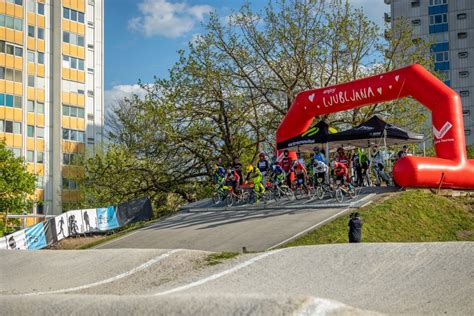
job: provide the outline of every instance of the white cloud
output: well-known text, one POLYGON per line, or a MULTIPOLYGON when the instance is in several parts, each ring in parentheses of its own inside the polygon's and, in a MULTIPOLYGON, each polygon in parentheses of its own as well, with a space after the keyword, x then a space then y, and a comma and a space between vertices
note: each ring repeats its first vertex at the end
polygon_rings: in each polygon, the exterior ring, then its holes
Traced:
POLYGON ((113 87, 109 90, 105 90, 104 95, 104 104, 105 112, 112 110, 117 103, 124 98, 130 97, 134 94, 142 98, 146 95, 146 91, 137 84, 133 85, 117 85, 113 87))
POLYGON ((213 8, 208 5, 189 5, 184 2, 173 2, 165 0, 145 0, 138 5, 139 10, 142 15, 131 19, 128 23, 129 29, 143 33, 146 37, 158 36, 162 36, 170 38, 176 38, 192 30, 197 23, 203 21, 205 17, 213 8))
POLYGON ((384 21, 384 12, 390 12, 390 6, 385 4, 383 0, 348 0, 354 7, 362 7, 367 17, 378 25, 383 27, 384 21))

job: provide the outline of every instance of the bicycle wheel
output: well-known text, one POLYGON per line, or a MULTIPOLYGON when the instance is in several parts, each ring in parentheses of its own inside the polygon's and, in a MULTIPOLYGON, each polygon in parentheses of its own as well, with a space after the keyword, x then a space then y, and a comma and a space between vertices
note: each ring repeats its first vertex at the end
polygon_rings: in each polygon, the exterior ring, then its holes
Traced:
POLYGON ((320 185, 316 187, 316 194, 317 198, 321 200, 325 198, 326 192, 322 185, 320 185))
POLYGON ((335 191, 335 198, 337 202, 342 203, 344 199, 344 193, 343 193, 341 188, 337 188, 335 191))
POLYGON ((239 197, 239 203, 244 204, 248 204, 250 201, 250 193, 246 190, 242 191, 242 192, 239 197))
POLYGON ((216 192, 212 197, 212 203, 213 205, 217 205, 221 203, 221 196, 220 194, 216 192))
POLYGON ((290 188, 286 186, 281 186, 283 187, 279 188, 280 192, 280 194, 283 194, 289 202, 295 199, 294 193, 290 188))
POLYGON ((234 194, 228 194, 225 200, 226 206, 230 207, 233 206, 236 201, 236 200, 233 195, 234 194))
POLYGON ((350 185, 347 191, 348 195, 352 198, 356 198, 357 194, 357 188, 351 185, 350 185))

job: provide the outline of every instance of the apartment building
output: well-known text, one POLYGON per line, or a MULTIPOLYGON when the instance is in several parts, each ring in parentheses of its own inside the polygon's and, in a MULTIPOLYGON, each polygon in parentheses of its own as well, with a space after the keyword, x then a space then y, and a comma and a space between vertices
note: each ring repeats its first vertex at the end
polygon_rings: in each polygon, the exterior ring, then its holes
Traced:
POLYGON ((431 51, 435 64, 435 69, 443 73, 446 79, 445 83, 455 90, 462 97, 466 143, 474 145, 474 0, 383 0, 390 8, 390 13, 385 13, 385 20, 392 23, 392 28, 397 18, 404 17, 411 21, 415 34, 419 38, 428 38, 433 42, 431 51))
POLYGON ((30 171, 37 175, 37 186, 35 194, 37 205, 32 212, 55 214, 61 213, 63 204, 77 200, 78 194, 73 177, 82 170, 79 166, 74 166, 75 157, 88 151, 95 152, 102 141, 104 117, 103 100, 103 0, 0 0, 0 135, 15 155, 24 157, 30 171))

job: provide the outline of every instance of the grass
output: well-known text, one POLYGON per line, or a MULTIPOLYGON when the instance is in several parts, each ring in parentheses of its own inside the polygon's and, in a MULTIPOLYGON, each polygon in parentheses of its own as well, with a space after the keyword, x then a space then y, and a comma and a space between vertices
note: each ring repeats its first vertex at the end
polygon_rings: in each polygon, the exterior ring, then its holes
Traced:
POLYGON ((209 255, 206 259, 206 264, 209 265, 214 265, 222 263, 225 259, 226 260, 234 258, 239 255, 239 253, 233 252, 223 252, 219 253, 214 253, 209 255))
MULTIPOLYGON (((430 193, 415 190, 399 193, 379 202, 358 210, 364 223, 362 233, 362 242, 424 242, 447 241, 474 241, 474 198, 448 198, 430 193)), ((343 216, 281 247, 287 247, 305 245, 341 243, 348 242, 348 216, 343 216)))

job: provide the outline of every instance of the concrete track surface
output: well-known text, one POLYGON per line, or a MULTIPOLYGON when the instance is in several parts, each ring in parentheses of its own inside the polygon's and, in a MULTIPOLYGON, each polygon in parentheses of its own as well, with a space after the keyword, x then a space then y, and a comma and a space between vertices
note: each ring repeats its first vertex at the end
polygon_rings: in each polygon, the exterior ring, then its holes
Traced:
POLYGON ((0 314, 9 315, 25 314, 138 315, 146 314, 165 315, 315 315, 420 314, 473 315, 474 308, 474 243, 470 242, 438 243, 340 244, 289 248, 260 253, 242 255, 214 266, 206 265, 207 251, 137 249, 70 251, 0 252, 0 314))

